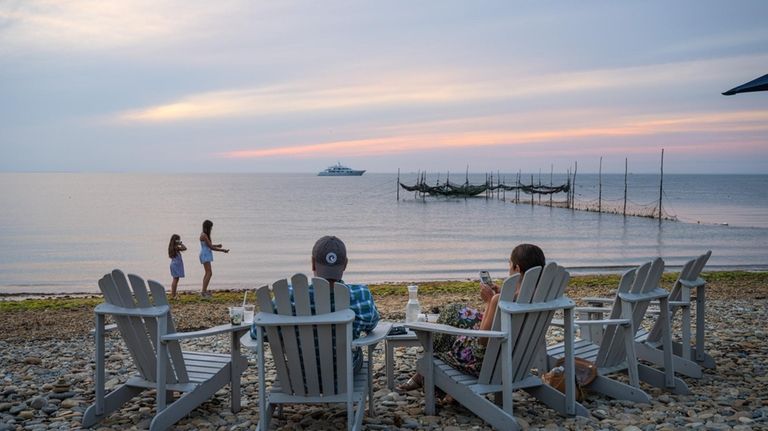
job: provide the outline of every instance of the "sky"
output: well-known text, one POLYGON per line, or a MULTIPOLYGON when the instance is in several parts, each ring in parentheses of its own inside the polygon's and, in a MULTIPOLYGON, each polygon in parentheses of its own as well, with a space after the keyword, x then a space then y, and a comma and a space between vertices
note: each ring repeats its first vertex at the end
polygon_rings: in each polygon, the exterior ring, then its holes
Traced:
POLYGON ((577 161, 580 172, 596 172, 603 156, 603 172, 623 172, 626 157, 632 173, 658 172, 661 148, 665 148, 665 173, 768 173, 768 93, 750 93, 727 97, 720 93, 768 72, 768 1, 531 2, 489 1, 348 1, 204 1, 0 0, 0 172, 315 172, 337 162, 373 172, 417 171, 534 172, 538 170, 564 172, 577 161))

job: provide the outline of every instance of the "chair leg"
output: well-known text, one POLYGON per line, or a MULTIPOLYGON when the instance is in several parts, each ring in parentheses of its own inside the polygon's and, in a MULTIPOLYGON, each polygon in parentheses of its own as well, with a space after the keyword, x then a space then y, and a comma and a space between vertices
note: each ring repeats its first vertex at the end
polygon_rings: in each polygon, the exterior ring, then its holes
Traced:
MULTIPOLYGON (((703 375, 702 370, 700 365, 692 361, 684 359, 677 355, 673 355, 674 372, 689 377, 700 379, 703 375)), ((636 342, 635 347, 638 357, 639 358, 650 362, 658 366, 664 366, 663 351, 659 349, 643 343, 636 342)))
POLYGON ((366 398, 365 394, 363 394, 357 404, 357 408, 355 416, 355 423, 354 430, 358 431, 362 429, 363 419, 365 412, 366 398))
POLYGON ((598 375, 594 381, 589 386, 588 384, 587 389, 598 392, 615 399, 620 399, 632 401, 638 403, 651 404, 651 397, 644 391, 638 387, 634 387, 609 378, 604 376, 598 375))
POLYGON ((104 412, 100 415, 96 415, 96 404, 89 406, 83 416, 82 425, 86 428, 93 425, 105 417, 110 413, 120 408, 123 404, 127 402, 143 391, 145 389, 132 386, 122 385, 107 395, 104 400, 104 412))
POLYGON ((670 391, 675 394, 686 395, 690 393, 689 389, 686 384, 682 379, 675 377, 673 378, 674 386, 667 386, 667 377, 664 372, 643 364, 639 364, 638 369, 639 375, 641 380, 653 386, 670 391))
MULTIPOLYGON (((539 386, 523 389, 545 404, 549 407, 557 411, 563 415, 569 415, 566 408, 566 395, 546 384, 539 386)), ((575 415, 580 416, 589 417, 589 411, 584 406, 577 402, 575 404, 575 415)))
POLYGON ((627 370, 629 375, 630 384, 634 387, 639 389, 638 363, 634 347, 635 341, 634 342, 633 332, 630 327, 622 327, 624 334, 624 338, 626 354, 628 366, 627 370))

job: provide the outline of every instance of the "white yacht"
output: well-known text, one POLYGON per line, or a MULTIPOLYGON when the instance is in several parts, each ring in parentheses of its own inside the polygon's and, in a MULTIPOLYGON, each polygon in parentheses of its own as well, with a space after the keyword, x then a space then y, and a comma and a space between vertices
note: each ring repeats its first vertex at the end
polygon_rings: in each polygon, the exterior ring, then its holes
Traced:
POLYGON ((353 170, 348 167, 344 166, 340 163, 329 167, 323 171, 317 174, 320 176, 360 176, 364 174, 365 170, 353 170))

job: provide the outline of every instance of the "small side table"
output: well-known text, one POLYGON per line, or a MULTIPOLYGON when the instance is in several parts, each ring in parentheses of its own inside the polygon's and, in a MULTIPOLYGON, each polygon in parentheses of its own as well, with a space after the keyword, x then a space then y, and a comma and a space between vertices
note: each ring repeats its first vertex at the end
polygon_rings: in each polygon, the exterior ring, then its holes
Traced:
POLYGON ((416 334, 410 330, 407 330, 407 333, 402 335, 387 336, 385 343, 385 362, 387 386, 390 390, 394 389, 394 377, 393 373, 394 365, 394 347, 412 347, 421 345, 417 338, 416 334))

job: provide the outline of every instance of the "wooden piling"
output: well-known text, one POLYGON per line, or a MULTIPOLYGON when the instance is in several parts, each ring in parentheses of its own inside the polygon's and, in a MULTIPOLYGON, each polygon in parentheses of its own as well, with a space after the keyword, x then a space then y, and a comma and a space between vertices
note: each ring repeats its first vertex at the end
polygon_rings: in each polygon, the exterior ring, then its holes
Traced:
POLYGON ((628 160, 629 159, 625 158, 625 166, 624 187, 624 197, 623 212, 623 216, 626 217, 627 196, 627 184, 628 164, 628 160))
MULTIPOLYGON (((535 205, 534 204, 534 194, 532 191, 531 196, 531 206, 535 205)), ((531 174, 531 188, 535 187, 534 186, 533 178, 533 174, 531 174)))
POLYGON ((599 188, 598 205, 598 213, 601 213, 602 201, 602 155, 600 158, 599 167, 598 188, 599 188))
MULTIPOLYGON (((553 187, 553 164, 551 164, 550 183, 550 187, 553 187)), ((549 204, 551 208, 553 204, 553 193, 550 193, 550 200, 549 204)))
POLYGON ((661 223, 662 219, 662 207, 663 185, 663 170, 664 154, 664 150, 662 147, 661 155, 660 178, 660 187, 659 198, 658 211, 659 223, 661 223))
POLYGON ((576 178, 578 166, 578 162, 576 161, 575 163, 573 176, 572 189, 572 208, 576 209, 575 208, 575 202, 576 182, 576 178))
POLYGON ((399 194, 400 186, 400 170, 398 167, 397 180, 396 188, 397 192, 397 200, 399 203, 400 198, 399 194))

